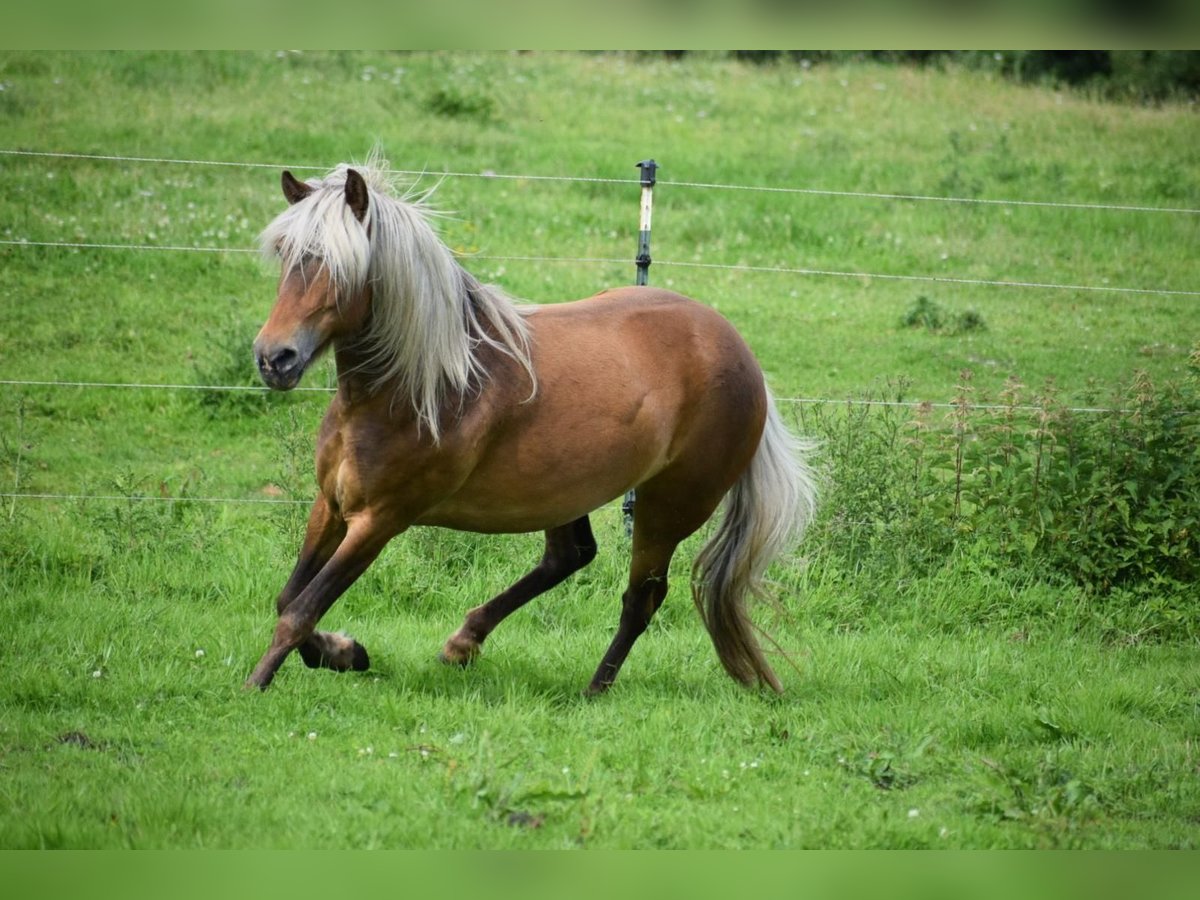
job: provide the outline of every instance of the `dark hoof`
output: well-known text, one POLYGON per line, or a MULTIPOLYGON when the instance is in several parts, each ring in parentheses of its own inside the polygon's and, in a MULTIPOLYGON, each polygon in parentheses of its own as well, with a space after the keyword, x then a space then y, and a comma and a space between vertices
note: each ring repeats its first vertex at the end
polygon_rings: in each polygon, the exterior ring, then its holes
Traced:
POLYGON ((296 648, 305 665, 310 668, 326 668, 336 671, 366 671, 369 667, 369 657, 364 647, 356 641, 346 636, 320 633, 296 648))
POLYGON ((299 646, 297 649, 305 665, 310 668, 319 668, 327 665, 325 656, 318 647, 307 643, 299 646))

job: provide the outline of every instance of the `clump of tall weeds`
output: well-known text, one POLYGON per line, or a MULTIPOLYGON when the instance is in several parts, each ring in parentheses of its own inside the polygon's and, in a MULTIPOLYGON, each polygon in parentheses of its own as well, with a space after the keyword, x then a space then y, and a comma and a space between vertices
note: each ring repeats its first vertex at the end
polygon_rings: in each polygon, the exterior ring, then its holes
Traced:
POLYGON ((1200 575, 1200 344, 1182 380, 1157 385, 1143 372, 1086 406, 1066 405, 1052 381, 1035 391, 1011 377, 995 400, 979 395, 965 370, 949 403, 903 404, 903 389, 892 386, 885 395, 803 411, 802 428, 821 437, 829 479, 818 534, 820 550, 850 574, 881 575, 895 581, 928 574, 954 558, 973 554, 1028 579, 1049 578, 1075 584, 1092 597, 1128 601, 1154 620, 1146 632, 1200 634, 1200 616, 1184 600, 1200 575))

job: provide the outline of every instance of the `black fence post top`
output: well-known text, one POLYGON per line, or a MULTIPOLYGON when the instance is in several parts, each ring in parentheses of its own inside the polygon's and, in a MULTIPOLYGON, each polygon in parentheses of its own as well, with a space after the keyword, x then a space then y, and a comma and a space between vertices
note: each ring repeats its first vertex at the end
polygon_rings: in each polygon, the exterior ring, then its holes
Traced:
POLYGON ((637 163, 637 167, 641 169, 641 185, 644 187, 654 186, 656 179, 656 171, 658 166, 654 159, 649 159, 637 163))

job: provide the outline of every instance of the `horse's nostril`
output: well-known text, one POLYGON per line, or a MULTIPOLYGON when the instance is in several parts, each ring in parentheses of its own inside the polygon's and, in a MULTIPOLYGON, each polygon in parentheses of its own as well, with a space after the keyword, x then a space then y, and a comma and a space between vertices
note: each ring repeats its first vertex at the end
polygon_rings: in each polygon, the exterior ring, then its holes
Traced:
POLYGON ((278 376, 289 377, 302 367, 303 361, 298 350, 291 347, 286 347, 273 352, 268 351, 264 352, 256 350, 255 355, 255 361, 261 376, 269 382, 278 376))
POLYGON ((260 372, 265 374, 270 373, 285 374, 296 367, 300 361, 299 353, 293 348, 284 348, 271 354, 257 354, 257 361, 260 372))
POLYGON ((278 372, 286 372, 294 367, 297 363, 299 359, 299 355, 296 350, 289 348, 284 348, 275 354, 271 359, 270 364, 273 369, 278 372))

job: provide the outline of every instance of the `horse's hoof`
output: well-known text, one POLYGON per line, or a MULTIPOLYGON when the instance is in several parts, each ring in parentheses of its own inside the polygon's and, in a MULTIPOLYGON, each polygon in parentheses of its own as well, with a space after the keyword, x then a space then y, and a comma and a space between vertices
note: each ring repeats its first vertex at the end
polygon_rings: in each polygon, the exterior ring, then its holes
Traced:
POLYGON ((326 668, 336 671, 366 671, 369 667, 369 657, 363 645, 346 635, 320 632, 315 634, 307 641, 299 646, 297 650, 306 666, 310 668, 326 668))
POLYGON ((445 664, 465 667, 471 664, 480 653, 481 649, 479 645, 452 637, 446 643, 438 655, 438 660, 445 664))
POLYGON ((297 651, 305 665, 309 668, 319 668, 325 666, 325 657, 321 650, 315 646, 306 643, 299 646, 297 651))
POLYGON ((465 668, 471 665, 478 654, 461 655, 451 654, 443 650, 438 653, 437 657, 440 662, 446 665, 465 668))

